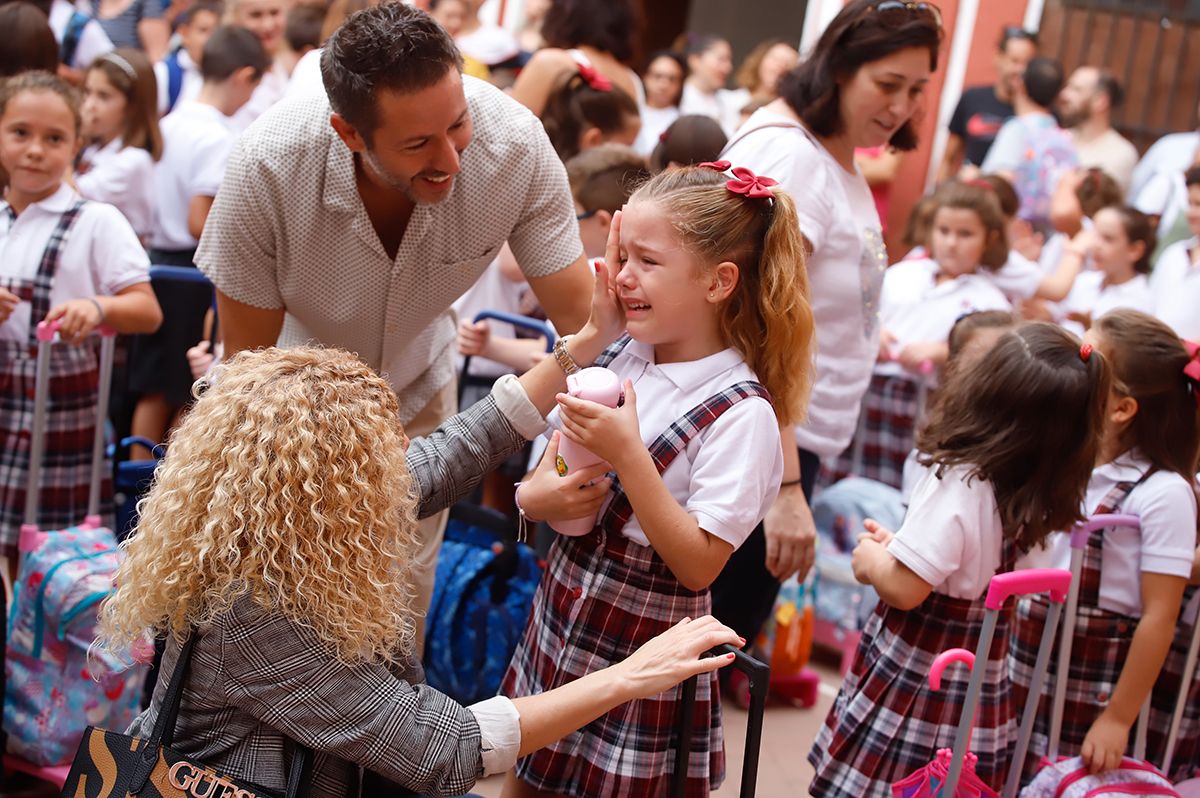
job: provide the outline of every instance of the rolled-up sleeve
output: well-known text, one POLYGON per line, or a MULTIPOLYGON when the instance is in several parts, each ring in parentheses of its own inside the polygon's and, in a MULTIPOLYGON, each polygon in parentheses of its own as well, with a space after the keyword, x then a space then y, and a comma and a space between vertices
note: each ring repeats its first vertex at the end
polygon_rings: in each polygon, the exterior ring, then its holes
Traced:
POLYGON ((466 707, 474 716, 479 727, 481 736, 481 750, 484 776, 505 772, 514 767, 520 747, 521 738, 519 713, 511 700, 503 696, 498 696, 466 707))

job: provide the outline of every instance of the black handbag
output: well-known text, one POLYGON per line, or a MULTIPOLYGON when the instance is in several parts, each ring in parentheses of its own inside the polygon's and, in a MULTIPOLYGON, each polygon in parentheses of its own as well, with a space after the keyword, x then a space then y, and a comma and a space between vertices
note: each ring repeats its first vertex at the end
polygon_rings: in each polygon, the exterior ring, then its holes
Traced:
POLYGON ((232 778, 209 766, 181 754, 171 748, 181 701, 186 673, 190 664, 195 638, 194 631, 182 647, 150 738, 145 739, 88 726, 84 734, 62 792, 63 798, 126 798, 131 795, 149 798, 305 798, 312 755, 308 748, 293 743, 290 769, 284 797, 250 782, 232 778))

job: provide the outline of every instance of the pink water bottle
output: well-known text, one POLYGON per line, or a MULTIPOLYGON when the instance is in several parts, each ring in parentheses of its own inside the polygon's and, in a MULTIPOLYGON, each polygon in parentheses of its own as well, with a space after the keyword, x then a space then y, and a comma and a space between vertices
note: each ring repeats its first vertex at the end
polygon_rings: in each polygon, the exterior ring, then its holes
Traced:
MULTIPOLYGON (((606 367, 589 367, 567 377, 567 393, 574 397, 599 403, 611 407, 618 407, 622 397, 622 386, 619 377, 606 367)), ((562 435, 560 439, 556 470, 561 477, 605 461, 590 451, 562 435)), ((591 531, 597 522, 594 514, 587 517, 551 522, 551 526, 559 533, 569 536, 581 536, 591 531)))

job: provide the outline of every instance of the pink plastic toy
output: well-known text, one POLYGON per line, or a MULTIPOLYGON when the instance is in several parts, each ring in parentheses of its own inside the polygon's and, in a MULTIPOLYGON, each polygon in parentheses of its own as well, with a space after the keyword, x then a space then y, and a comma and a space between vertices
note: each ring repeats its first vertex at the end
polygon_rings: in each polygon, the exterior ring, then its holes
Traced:
MULTIPOLYGON (((621 381, 613 371, 603 367, 589 367, 567 377, 568 394, 574 397, 603 404, 609 407, 618 407, 622 398, 621 381)), ((556 470, 561 477, 605 461, 583 447, 571 441, 565 436, 561 435, 556 470)), ((581 536, 591 531, 596 524, 596 516, 552 522, 551 526, 559 533, 569 536, 581 536)))

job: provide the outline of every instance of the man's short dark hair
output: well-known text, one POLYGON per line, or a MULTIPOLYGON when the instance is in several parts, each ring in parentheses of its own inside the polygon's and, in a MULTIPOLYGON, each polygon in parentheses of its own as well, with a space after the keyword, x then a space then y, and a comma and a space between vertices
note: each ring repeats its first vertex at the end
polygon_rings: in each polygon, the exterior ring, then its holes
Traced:
POLYGON ((630 0, 554 0, 544 19, 541 30, 542 36, 550 47, 570 49, 585 45, 610 54, 619 61, 627 63, 632 60, 638 19, 630 0))
POLYGON ((252 67, 256 78, 260 78, 270 66, 270 58, 257 37, 246 28, 232 25, 223 25, 214 30, 204 47, 200 67, 201 75, 205 81, 221 82, 226 80, 239 70, 248 67, 252 67))
POLYGON ((219 0, 197 0, 193 4, 183 11, 175 20, 175 26, 177 27, 189 24, 198 14, 207 12, 213 14, 218 22, 224 16, 224 4, 219 0))
POLYGON ((1190 188, 1191 186, 1200 185, 1200 165, 1193 165, 1186 170, 1184 174, 1185 180, 1185 185, 1190 188))
POLYGON ((378 124, 377 92, 381 89, 402 93, 412 93, 428 88, 443 79, 450 69, 462 70, 462 58, 448 33, 426 12, 400 2, 386 2, 354 13, 335 31, 325 44, 320 63, 323 81, 333 110, 354 127, 368 143, 378 124))
POLYGON ((1037 47, 1039 43, 1037 33, 1023 28, 1019 26, 1011 25, 1005 27, 1002 31, 998 44, 998 51, 1002 53, 1006 51, 1008 44, 1013 41, 1026 41, 1037 47))
POLYGON ((1109 69, 1097 69, 1096 90, 1102 92, 1108 97, 1110 108, 1114 109, 1119 107, 1124 102, 1124 93, 1122 85, 1114 74, 1109 69))
POLYGON ((1064 71, 1060 62, 1054 59, 1043 57, 1036 57, 1030 61, 1025 70, 1023 80, 1027 96, 1031 101, 1044 108, 1052 107, 1064 84, 1064 71))
POLYGON ((292 51, 298 53, 307 49, 314 49, 320 46, 322 29, 324 24, 325 14, 324 10, 310 5, 296 5, 287 13, 284 35, 285 40, 292 51))

